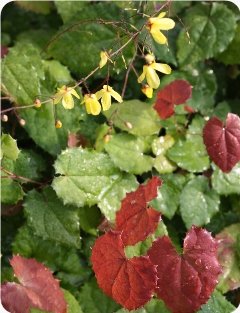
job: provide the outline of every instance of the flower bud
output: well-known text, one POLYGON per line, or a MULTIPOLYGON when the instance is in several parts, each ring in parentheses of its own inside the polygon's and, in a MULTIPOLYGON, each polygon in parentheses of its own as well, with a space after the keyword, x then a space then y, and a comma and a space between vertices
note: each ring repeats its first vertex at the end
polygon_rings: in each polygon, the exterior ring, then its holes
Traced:
POLYGON ((106 134, 104 137, 104 142, 107 143, 110 141, 111 137, 109 134, 106 134))
POLYGON ((127 128, 132 129, 133 127, 133 126, 130 122, 126 122, 123 124, 125 124, 127 128))
POLYGON ((55 128, 61 128, 62 126, 62 122, 60 120, 56 120, 55 124, 55 128))
POLYGON ((21 118, 19 121, 19 123, 21 126, 25 126, 26 125, 26 121, 25 120, 21 118))
POLYGON ((155 59, 154 55, 150 54, 146 54, 148 55, 145 55, 145 59, 148 65, 149 64, 150 64, 154 62, 155 60, 155 59))
POLYGON ((41 106, 41 101, 39 99, 35 99, 35 100, 34 104, 36 108, 40 108, 41 106))
POLYGON ((4 113, 1 117, 1 119, 3 122, 7 122, 8 120, 8 116, 5 114, 4 113))

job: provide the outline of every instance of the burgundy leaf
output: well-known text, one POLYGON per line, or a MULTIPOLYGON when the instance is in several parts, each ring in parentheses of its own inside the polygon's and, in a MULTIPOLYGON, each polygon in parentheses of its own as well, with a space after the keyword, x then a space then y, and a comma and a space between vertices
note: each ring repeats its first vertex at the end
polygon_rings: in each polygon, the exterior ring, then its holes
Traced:
POLYGON ((177 105, 185 103, 191 96, 192 92, 192 88, 190 84, 185 80, 176 80, 166 86, 161 90, 157 93, 157 97, 156 102, 154 106, 154 108, 162 119, 166 119, 173 115, 174 113, 174 105, 177 105))
POLYGON ((224 172, 230 172, 235 165, 240 161, 240 119, 236 114, 229 113, 227 116, 226 122, 224 123, 216 117, 211 118, 206 124, 203 130, 203 137, 206 148, 209 155, 216 165, 224 172))
POLYGON ((7 46, 1 46, 1 58, 2 58, 6 55, 8 54, 9 50, 7 46))
POLYGON ((210 233, 203 229, 193 226, 188 232, 185 238, 183 252, 182 256, 179 256, 169 238, 165 236, 158 239, 154 242, 148 253, 150 259, 157 267, 158 278, 156 292, 159 298, 163 299, 167 306, 175 313, 193 313, 203 304, 207 302, 217 283, 217 278, 221 271, 219 263, 217 259, 217 241, 212 237, 210 233))
POLYGON ((110 231, 97 239, 93 247, 91 259, 96 277, 99 285, 106 294, 111 297, 125 308, 129 310, 137 309, 150 300, 153 292, 156 287, 156 269, 147 256, 135 257, 131 259, 126 259, 124 252, 124 246, 121 237, 121 233, 112 231, 110 231))
POLYGON ((66 313, 67 307, 63 292, 60 288, 59 283, 52 275, 49 269, 34 259, 27 259, 20 256, 14 256, 10 262, 16 276, 21 284, 11 283, 7 283, 2 286, 3 293, 2 294, 2 300, 4 307, 12 313, 29 313, 29 308, 34 307, 55 313, 66 313))
POLYGON ((154 177, 148 181, 146 185, 140 185, 136 191, 128 193, 122 201, 120 210, 116 214, 116 231, 122 231, 122 240, 124 245, 133 245, 140 241, 145 240, 149 234, 153 233, 156 229, 160 219, 161 219, 161 213, 150 207, 146 204, 157 196, 157 191, 158 187, 163 183, 158 177, 154 177))

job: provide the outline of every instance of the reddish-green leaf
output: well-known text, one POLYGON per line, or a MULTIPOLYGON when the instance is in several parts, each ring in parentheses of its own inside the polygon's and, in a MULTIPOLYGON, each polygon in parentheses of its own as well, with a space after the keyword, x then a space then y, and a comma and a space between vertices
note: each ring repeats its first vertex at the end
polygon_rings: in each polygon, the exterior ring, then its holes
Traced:
POLYGON ((159 212, 152 208, 148 206, 148 202, 157 197, 157 192, 158 186, 161 186, 162 182, 158 177, 154 177, 148 181, 146 185, 140 185, 136 191, 127 194, 126 197, 122 200, 121 209, 117 212, 116 219, 116 231, 122 231, 122 240, 124 245, 133 245, 140 241, 145 240, 149 234, 153 233, 156 229, 158 224, 161 217, 159 212))
POLYGON ((166 119, 168 118, 174 114, 174 105, 177 105, 185 103, 191 96, 192 92, 191 85, 185 80, 175 80, 166 86, 161 90, 157 93, 157 97, 156 102, 154 106, 154 108, 162 119, 166 119))
POLYGON ((225 123, 216 117, 211 118, 206 124, 203 130, 203 138, 209 155, 216 165, 224 172, 230 172, 233 167, 240 161, 240 119, 236 114, 228 113, 225 123))
POLYGON ((21 284, 13 283, 7 283, 2 285, 2 303, 5 308, 12 313, 29 313, 31 307, 33 307, 55 313, 66 313, 67 307, 64 295, 60 288, 59 283, 52 275, 49 269, 34 259, 27 259, 20 256, 14 256, 10 262, 16 276, 21 284))
POLYGON ((220 266, 217 259, 217 241, 212 237, 210 233, 203 229, 199 228, 193 226, 186 236, 184 241, 183 256, 178 255, 169 237, 165 236, 158 239, 154 242, 148 253, 150 259, 157 267, 158 278, 156 292, 159 298, 163 299, 168 307, 175 313, 194 313, 202 304, 207 302, 217 283, 217 279, 220 272, 220 266))
POLYGON ((91 259, 98 284, 107 295, 111 297, 125 308, 129 310, 137 309, 150 300, 153 292, 156 287, 156 269, 147 256, 135 257, 131 259, 126 259, 124 252, 124 246, 122 241, 120 232, 109 231, 109 232, 97 239, 93 247, 91 259))

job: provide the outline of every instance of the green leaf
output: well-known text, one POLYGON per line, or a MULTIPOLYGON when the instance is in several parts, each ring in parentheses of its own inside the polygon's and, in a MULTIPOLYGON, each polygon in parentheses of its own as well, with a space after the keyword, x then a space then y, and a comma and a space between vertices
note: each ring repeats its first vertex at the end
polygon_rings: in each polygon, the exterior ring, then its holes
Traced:
POLYGON ((73 207, 69 206, 65 206, 57 197, 54 191, 49 187, 44 188, 41 194, 35 190, 31 191, 27 194, 26 200, 24 204, 24 210, 28 221, 28 225, 33 228, 35 234, 45 239, 50 239, 57 242, 71 246, 80 247, 79 223, 79 219, 77 209, 73 207))
MULTIPOLYGON (((67 65, 72 72, 83 77, 89 74, 89 72, 98 66, 100 59, 100 51, 113 49, 113 51, 116 51, 129 39, 124 36, 121 42, 116 41, 116 32, 115 27, 96 22, 97 19, 115 21, 123 18, 126 13, 113 3, 92 3, 91 7, 88 5, 79 11, 74 20, 72 18, 69 24, 64 25, 54 37, 48 48, 48 51, 52 57, 60 61, 62 64, 67 65)), ((126 59, 132 57, 132 52, 131 52, 133 44, 131 43, 124 49, 123 53, 126 59)), ((124 68, 124 63, 120 57, 119 63, 116 63, 114 70, 118 71, 124 68)), ((97 73, 102 76, 105 76, 106 72, 106 67, 97 73)), ((121 30, 119 27, 119 31, 121 34, 121 30)))
POLYGON ((7 56, 3 59, 2 72, 2 76, 3 90, 5 93, 10 95, 13 102, 19 105, 28 105, 32 104, 37 96, 41 94, 41 80, 44 79, 44 72, 42 62, 39 51, 37 48, 30 44, 24 44, 19 43, 12 48, 11 48, 7 56))
POLYGON ((188 229, 193 225, 202 226, 210 222, 211 217, 219 210, 220 199, 216 192, 209 187, 208 179, 202 176, 197 176, 188 182, 183 189, 180 198, 180 209, 181 215, 185 224, 188 229))
POLYGON ((47 165, 43 158, 40 154, 38 154, 32 150, 21 150, 21 151, 17 160, 16 161, 14 168, 14 173, 17 175, 25 177, 30 179, 35 180, 41 179, 45 170, 47 165))
POLYGON ((176 163, 179 167, 187 170, 191 172, 201 172, 209 168, 210 164, 208 155, 207 154, 205 146, 203 142, 202 136, 197 135, 193 137, 185 140, 178 140, 174 146, 167 151, 167 155, 170 160, 176 163))
POLYGON ((30 227, 25 225, 19 229, 12 246, 12 250, 14 254, 19 254, 27 258, 34 258, 50 267, 52 271, 57 272, 57 276, 61 279, 62 286, 69 287, 67 288, 77 287, 87 278, 89 277, 90 271, 86 265, 86 261, 81 259, 78 253, 77 249, 62 245, 59 244, 55 241, 43 239, 40 237, 35 235, 30 227))
POLYGON ((160 126, 160 120, 156 112, 150 104, 137 100, 132 100, 126 101, 120 104, 113 104, 109 110, 104 112, 104 115, 113 122, 114 126, 120 128, 121 130, 129 132, 131 134, 139 136, 146 136, 156 134, 159 132, 160 126), (132 126, 129 129, 127 122, 132 126))
POLYGON ((67 290, 63 289, 64 295, 64 297, 67 303, 67 312, 65 313, 82 313, 81 307, 80 306, 78 302, 74 296, 67 290))
POLYGON ((189 39, 186 35, 186 31, 184 28, 181 32, 178 39, 178 54, 177 54, 180 64, 183 66, 214 56, 225 50, 233 38, 236 25, 234 13, 223 4, 216 3, 210 4, 198 4, 187 10, 184 20, 185 27, 189 30, 189 39))
POLYGON ((213 114, 211 115, 216 116, 220 119, 223 120, 225 120, 227 117, 227 115, 230 111, 231 113, 231 108, 228 102, 227 101, 223 101, 219 103, 218 103, 214 110, 213 114))
POLYGON ((217 56, 217 59, 227 65, 234 64, 240 64, 240 57, 239 53, 240 47, 240 23, 238 23, 238 25, 235 31, 235 35, 233 39, 227 48, 224 52, 217 56))
POLYGON ((115 312, 116 313, 126 313, 130 312, 135 313, 158 313, 156 312, 163 313, 171 313, 167 308, 162 300, 157 299, 153 299, 144 306, 144 307, 133 311, 129 311, 125 309, 121 309, 115 312))
POLYGON ((47 55, 44 50, 45 50, 46 47, 49 40, 50 40, 54 33, 55 32, 54 29, 48 29, 50 28, 46 29, 29 29, 25 31, 20 33, 17 38, 17 42, 20 43, 21 43, 21 45, 25 44, 26 45, 31 44, 35 47, 42 50, 42 55, 46 56, 47 58, 47 55))
POLYGON ((40 309, 36 308, 31 308, 30 311, 30 313, 49 313, 49 311, 44 311, 40 309))
POLYGON ((49 1, 20 1, 16 3, 22 8, 28 11, 31 11, 37 13, 45 14, 49 14, 51 10, 52 6, 52 3, 49 1))
POLYGON ((125 197, 127 192, 129 192, 133 191, 137 188, 138 184, 135 176, 131 174, 123 173, 112 185, 107 191, 104 195, 104 197, 99 201, 98 205, 101 211, 105 216, 108 220, 113 221, 115 220, 115 216, 116 212, 120 209, 121 205, 121 200, 125 197))
POLYGON ((181 191, 186 180, 186 179, 183 175, 177 174, 173 174, 171 175, 167 175, 163 177, 163 185, 158 189, 158 193, 157 197, 153 200, 151 201, 151 205, 165 216, 170 219, 173 217, 178 208, 179 204, 181 191))
MULTIPOLYGON (((4 93, 9 94, 14 103, 18 105, 31 105, 38 96, 44 95, 44 100, 56 93, 56 88, 60 82, 67 82, 71 77, 69 73, 65 67, 55 61, 51 61, 43 62, 40 57, 40 52, 37 48, 30 44, 17 44, 4 59, 3 64, 3 89, 4 93)), ((69 131, 73 132, 79 129, 79 121, 85 118, 86 114, 83 107, 76 104, 79 100, 75 102, 74 109, 66 111, 61 104, 53 105, 52 102, 44 104, 39 108, 28 108, 20 112, 21 117, 26 121, 25 129, 37 144, 54 156, 67 146, 67 139, 69 131), (55 121, 56 117, 61 120, 63 126, 60 130, 55 128, 55 121)))
POLYGON ((222 267, 222 272, 219 278, 219 283, 217 287, 222 293, 226 293, 230 290, 234 290, 240 287, 240 270, 239 263, 240 259, 237 253, 237 239, 240 233, 240 223, 236 224, 232 224, 231 226, 227 227, 216 236, 217 240, 219 240, 218 253, 218 259, 222 267))
POLYGON ((175 164, 169 160, 168 159, 165 155, 160 155, 156 157, 154 161, 154 165, 153 165, 156 170, 157 170, 159 174, 166 174, 171 173, 177 168, 175 164))
POLYGON ((18 157, 20 151, 17 146, 17 141, 14 139, 8 134, 2 134, 1 137, 1 158, 5 156, 6 157, 10 159, 15 161, 18 157))
POLYGON ((84 1, 54 1, 56 7, 58 12, 62 19, 64 23, 66 23, 72 20, 72 18, 73 18, 79 14, 85 6, 89 6, 89 3, 84 1))
POLYGON ((214 165, 213 166, 214 170, 213 174, 211 178, 213 189, 217 191, 218 194, 223 195, 236 194, 240 194, 240 163, 239 163, 228 173, 223 173, 219 168, 214 165))
POLYGON ((199 313, 222 313, 231 313, 234 311, 235 307, 229 302, 226 299, 220 292, 216 291, 215 290, 211 297, 206 304, 204 304, 198 312, 199 313))
POLYGON ((119 307, 119 305, 115 303, 112 299, 105 295, 98 286, 94 278, 92 280, 86 283, 82 288, 80 292, 79 298, 79 302, 81 306, 83 313, 112 313, 116 311, 119 307))
POLYGON ((144 150, 145 146, 143 141, 139 138, 130 134, 123 133, 117 134, 112 136, 109 142, 105 145, 105 149, 116 166, 118 166, 122 170, 134 174, 141 174, 145 172, 150 171, 153 165, 153 158, 144 154, 144 150))
POLYGON ((101 211, 100 213, 99 209, 95 206, 91 207, 83 207, 79 210, 80 226, 84 231, 88 233, 93 235, 97 235, 97 227, 100 223, 101 215, 101 211))
POLYGON ((157 138, 152 141, 152 149, 153 153, 157 156, 163 154, 165 154, 166 151, 174 145, 175 141, 173 137, 169 135, 165 135, 157 138))
POLYGON ((134 176, 127 176, 121 172, 118 168, 116 168, 108 155, 103 153, 80 148, 76 148, 74 149, 68 149, 62 152, 55 163, 56 173, 62 175, 53 179, 53 186, 59 197, 63 199, 64 203, 74 204, 79 207, 86 205, 91 206, 98 203, 100 208, 107 216, 113 216, 114 212, 120 208, 120 201, 124 197, 126 192, 132 191, 136 184, 134 176), (110 199, 111 195, 118 195, 117 199, 110 199))
POLYGON ((6 170, 7 172, 3 170, 1 170, 1 202, 5 204, 16 204, 18 201, 23 199, 24 193, 22 188, 20 184, 14 177, 10 178, 7 177, 12 175, 10 174, 15 174, 14 171, 15 162, 7 158, 4 158, 2 162, 2 168, 6 170))

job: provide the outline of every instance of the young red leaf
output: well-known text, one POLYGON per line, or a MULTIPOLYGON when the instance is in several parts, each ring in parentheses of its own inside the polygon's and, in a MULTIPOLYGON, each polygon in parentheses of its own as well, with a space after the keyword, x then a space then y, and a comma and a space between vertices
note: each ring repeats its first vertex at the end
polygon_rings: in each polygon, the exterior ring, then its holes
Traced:
POLYGON ((148 253, 150 259, 157 267, 158 278, 156 292, 159 298, 163 299, 167 306, 175 313, 193 313, 203 304, 208 300, 217 283, 218 276, 221 271, 217 258, 217 241, 212 237, 210 233, 203 229, 193 226, 188 232, 184 241, 183 255, 178 255, 168 236, 165 236, 158 239, 154 242, 148 253))
POLYGON ((203 130, 203 138, 209 155, 216 165, 224 172, 230 172, 233 167, 240 161, 240 119, 236 114, 229 113, 227 116, 226 122, 224 123, 216 117, 211 118, 206 124, 203 130))
POLYGON ((131 259, 126 259, 124 252, 124 246, 121 237, 121 233, 112 231, 110 231, 97 239, 93 247, 91 259, 96 277, 99 285, 106 294, 111 297, 125 308, 129 310, 137 309, 150 300, 153 292, 156 287, 156 269, 147 256, 135 257, 131 259))
POLYGON ((30 307, 33 307, 48 311, 55 313, 66 313, 67 307, 64 295, 60 288, 59 283, 52 275, 49 269, 34 259, 27 259, 20 256, 14 256, 10 262, 16 276, 21 284, 11 283, 2 284, 2 302, 4 307, 11 312, 16 313, 29 313, 30 307))
POLYGON ((157 93, 157 97, 156 102, 154 106, 154 108, 162 119, 166 119, 173 115, 174 113, 174 105, 177 105, 185 103, 191 96, 192 92, 192 88, 190 84, 185 80, 176 80, 166 86, 161 90, 157 93))
POLYGON ((149 234, 153 233, 156 229, 158 224, 161 217, 160 212, 159 212, 152 208, 147 206, 147 203, 153 199, 157 196, 157 190, 158 186, 161 186, 162 182, 158 177, 154 177, 148 181, 146 185, 140 185, 136 191, 128 193, 122 201, 121 205, 121 209, 117 212, 116 217, 116 231, 122 231, 122 239, 124 246, 129 245, 133 245, 140 241, 145 240, 149 234))

